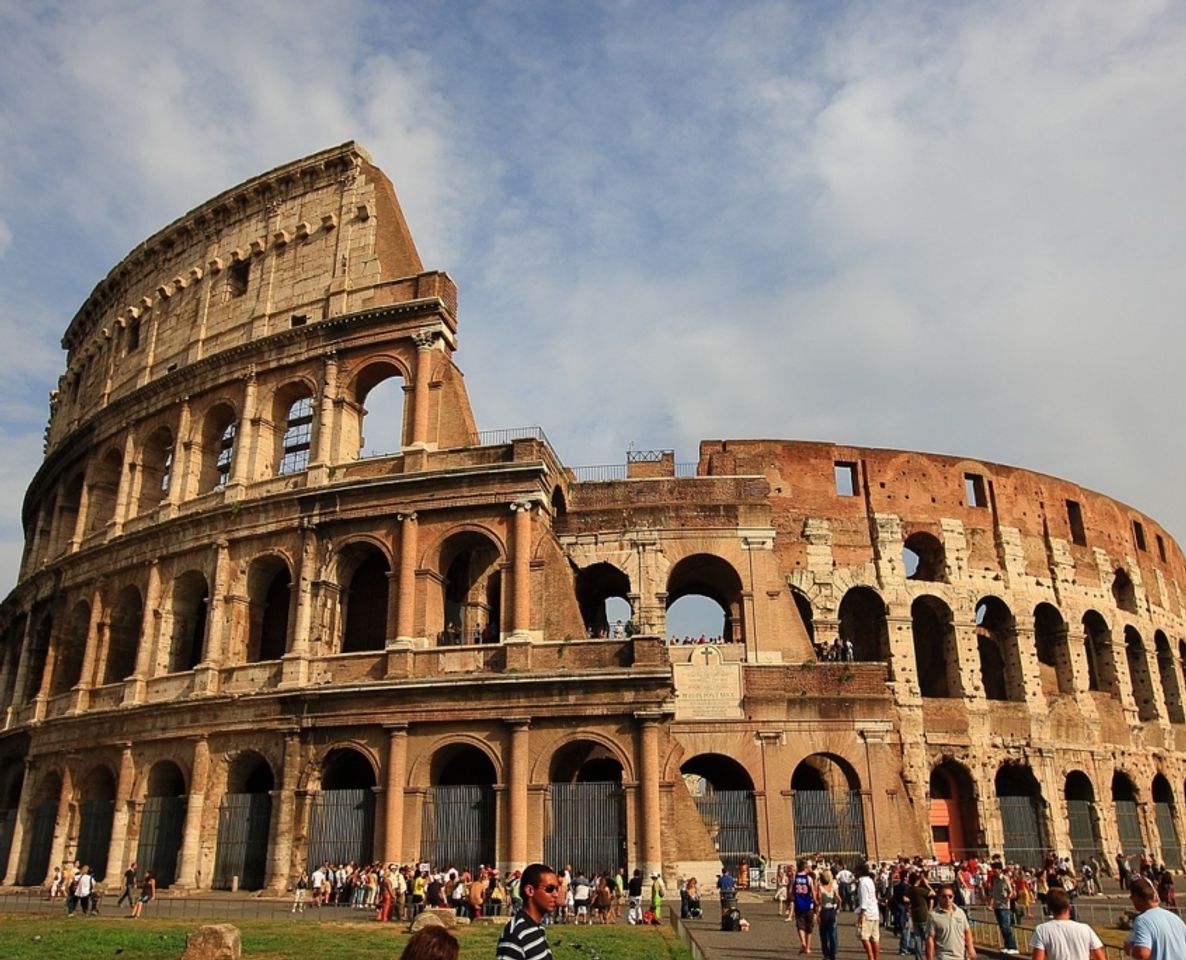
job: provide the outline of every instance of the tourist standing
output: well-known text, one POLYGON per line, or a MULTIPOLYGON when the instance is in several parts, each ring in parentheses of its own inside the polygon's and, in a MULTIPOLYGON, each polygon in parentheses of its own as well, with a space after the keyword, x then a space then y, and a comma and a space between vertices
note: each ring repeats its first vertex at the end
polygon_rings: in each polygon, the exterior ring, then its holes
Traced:
POLYGON ((1138 877, 1132 881, 1129 888, 1130 898, 1137 915, 1133 920, 1131 933, 1123 945, 1124 953, 1135 960, 1186 960, 1186 924, 1175 914, 1159 906, 1155 889, 1148 879, 1138 877))
POLYGON ((823 960, 836 960, 838 948, 837 927, 837 919, 841 903, 841 898, 838 886, 834 881, 830 870, 824 869, 820 875, 818 887, 818 910, 820 943, 823 960))
POLYGON ((1002 938, 1002 953, 1013 955, 1018 953, 1015 935, 1012 929, 1013 918, 1012 901, 1015 895, 1015 889, 1004 867, 997 863, 993 872, 991 887, 991 895, 994 913, 1002 938))
POLYGON ((788 900, 792 908, 800 945, 799 954, 809 954, 816 912, 816 886, 814 878, 807 870, 807 860, 799 859, 796 864, 796 871, 792 878, 788 900))
POLYGON ((552 960, 552 954, 548 945, 543 923, 544 917, 552 913, 557 907, 560 882, 553 868, 541 863, 530 864, 523 872, 520 885, 523 908, 515 913, 504 927, 496 948, 495 960, 552 960))
POLYGON ((938 887, 936 905, 929 913, 924 932, 926 960, 976 960, 977 955, 969 921, 963 909, 955 904, 954 884, 944 883, 938 887))
POLYGON ((855 913, 858 936, 861 941, 867 960, 880 960, 880 914, 875 883, 869 872, 868 864, 862 862, 858 869, 855 913))
POLYGON ((1038 925, 1033 932, 1029 945, 1032 950, 1032 960, 1105 960, 1105 953, 1101 939, 1089 925, 1071 919, 1071 908, 1069 895, 1065 889, 1051 888, 1047 896, 1047 906, 1052 918, 1038 925))

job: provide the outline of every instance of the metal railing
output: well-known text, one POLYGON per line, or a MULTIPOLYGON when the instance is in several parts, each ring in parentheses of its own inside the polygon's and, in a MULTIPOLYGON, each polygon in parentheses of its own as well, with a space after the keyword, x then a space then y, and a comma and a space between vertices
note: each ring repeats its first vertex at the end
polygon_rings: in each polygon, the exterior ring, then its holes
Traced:
POLYGON ((627 479, 627 464, 604 464, 600 465, 582 466, 571 468, 575 479, 579 482, 603 482, 618 481, 627 479))
POLYGON ((524 426, 520 427, 481 431, 477 434, 479 446, 499 445, 522 439, 534 439, 551 446, 542 428, 538 426, 524 426))

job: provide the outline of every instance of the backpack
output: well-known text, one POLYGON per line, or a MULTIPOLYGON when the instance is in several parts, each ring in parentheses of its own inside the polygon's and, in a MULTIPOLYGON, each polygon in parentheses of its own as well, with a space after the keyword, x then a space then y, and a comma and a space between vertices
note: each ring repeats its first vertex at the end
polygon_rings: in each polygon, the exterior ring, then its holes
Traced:
POLYGON ((724 932, 736 932, 740 930, 741 913, 737 908, 732 908, 723 912, 721 922, 721 930, 724 932))

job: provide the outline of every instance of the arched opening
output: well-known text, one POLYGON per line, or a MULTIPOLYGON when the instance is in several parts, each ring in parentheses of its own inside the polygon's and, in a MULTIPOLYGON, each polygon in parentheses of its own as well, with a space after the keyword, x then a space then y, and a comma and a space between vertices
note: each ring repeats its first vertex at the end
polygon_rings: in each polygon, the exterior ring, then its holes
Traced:
POLYGON ((1139 719, 1143 721, 1152 721, 1158 718, 1157 706, 1148 667, 1148 662, 1142 638, 1136 629, 1130 625, 1125 627, 1125 652, 1131 681, 1133 697, 1136 703, 1139 719))
POLYGON ((495 860, 497 815, 494 785, 497 779, 495 767, 487 755, 474 745, 454 744, 441 748, 433 757, 431 767, 431 785, 427 794, 422 822, 421 855, 434 864, 450 865, 475 875, 482 864, 491 865, 495 860))
POLYGON ((815 647, 814 614, 813 608, 810 598, 798 588, 791 587, 791 595, 809 640, 815 647))
POLYGON ((1117 607, 1129 613, 1137 613, 1137 609, 1135 589, 1130 576, 1122 569, 1116 569, 1112 585, 1112 594, 1117 607))
POLYGON ((39 616, 32 638, 28 671, 22 702, 27 703, 37 696, 41 688, 53 630, 53 617, 43 609, 34 611, 34 616, 39 616))
POLYGON ((171 482, 174 454, 174 440, 172 432, 167 426, 161 426, 151 433, 143 445, 140 458, 140 483, 136 515, 143 515, 157 508, 161 502, 167 498, 171 482))
POLYGON ((962 696, 955 632, 950 608, 938 598, 925 596, 914 600, 911 608, 913 643, 920 695, 927 698, 950 698, 962 696))
MULTIPOLYGON (((577 570, 575 589, 587 636, 594 638, 605 638, 611 636, 611 627, 620 617, 612 618, 608 606, 610 600, 617 599, 629 605, 630 583, 629 578, 621 569, 607 562, 601 562, 577 570)), ((620 614, 622 609, 619 604, 613 612, 620 614)))
POLYGON ((686 598, 699 597, 706 599, 720 608, 722 614, 721 627, 718 634, 708 634, 708 640, 718 636, 723 643, 744 642, 746 638, 741 598, 743 587, 741 579, 734 568, 722 558, 708 554, 694 554, 681 560, 671 569, 667 584, 667 620, 680 616, 675 611, 676 605, 686 598))
POLYGON ((1121 852, 1126 856, 1134 856, 1146 850, 1140 823, 1135 785, 1127 775, 1117 770, 1112 777, 1111 791, 1121 852))
POLYGON ((67 692, 80 682, 90 627, 91 609, 89 602, 81 601, 74 607, 66 633, 61 639, 59 649, 54 661, 54 667, 49 694, 53 696, 67 692))
POLYGON ((94 466, 88 485, 87 527, 86 532, 88 536, 98 534, 106 530, 107 525, 114 519, 119 485, 123 467, 122 455, 115 449, 109 449, 94 466))
POLYGON ((696 805, 702 822, 723 864, 736 876, 740 874, 740 866, 759 856, 754 785, 748 771, 733 758, 718 754, 701 754, 688 759, 680 768, 683 780, 696 805))
POLYGON ((844 595, 839 608, 839 634, 843 648, 842 660, 891 662, 885 603, 875 591, 867 587, 853 587, 844 595))
POLYGON ((193 670, 202 660, 205 649, 205 639, 209 609, 209 589, 205 575, 199 570, 190 570, 175 579, 172 598, 173 618, 168 668, 169 673, 193 670))
POLYGON ((793 772, 790 785, 795 838, 795 849, 804 855, 819 855, 829 861, 839 859, 851 865, 865 858, 865 833, 859 777, 848 763, 826 754, 813 754, 801 761, 793 772))
POLYGON ((359 457, 382 456, 400 451, 404 442, 405 391, 403 378, 399 369, 389 362, 375 362, 363 369, 355 381, 354 400, 358 415, 358 423, 353 452, 359 457))
POLYGON ((376 778, 374 768, 364 755, 350 747, 330 750, 322 764, 321 789, 314 797, 310 821, 308 862, 312 864, 368 863, 372 861, 375 815, 375 796, 376 778))
POLYGON ((307 468, 311 449, 314 414, 314 400, 310 388, 303 381, 288 385, 277 391, 273 401, 274 445, 273 456, 277 475, 289 475, 302 472, 307 468))
POLYGON ((287 652, 292 576, 284 560, 276 556, 266 556, 253 561, 248 574, 248 585, 250 624, 246 662, 278 660, 287 652))
POLYGON ((1186 716, 1183 709, 1183 701, 1179 670, 1167 637, 1163 631, 1157 630, 1154 636, 1158 671, 1165 700, 1168 719, 1173 723, 1186 723, 1186 716))
MULTIPOLYGON (((158 887, 170 887, 176 880, 178 859, 187 811, 187 803, 185 779, 177 765, 170 761, 159 761, 149 771, 146 797, 142 811, 136 859, 141 873, 153 871, 158 887)), ((201 810, 193 810, 193 816, 201 816, 201 810)))
POLYGON ((121 682, 134 673, 143 624, 143 602, 139 591, 135 586, 129 585, 121 589, 116 598, 110 618, 108 652, 104 681, 105 684, 121 682))
POLYGON ((614 754, 606 747, 593 741, 580 740, 567 744, 558 750, 552 759, 549 788, 548 819, 545 831, 544 857, 548 863, 570 865, 591 875, 600 871, 612 874, 626 865, 627 838, 622 766, 614 754))
POLYGON ((12 705, 17 692, 16 687, 16 674, 23 646, 27 621, 26 615, 18 614, 8 625, 0 636, 3 642, 3 655, 0 659, 0 713, 12 705))
POLYGON ((997 597, 985 597, 977 604, 975 616, 982 684, 986 700, 1024 702, 1025 696, 1014 618, 1006 604, 997 597))
POLYGON ((81 506, 82 493, 85 485, 85 477, 81 472, 75 474, 64 486, 58 509, 58 516, 56 530, 45 556, 47 560, 56 558, 65 552, 77 531, 78 514, 81 506))
POLYGON ((448 537, 441 547, 440 570, 444 572, 444 630, 438 641, 445 644, 470 643, 476 634, 481 642, 496 642, 500 635, 501 583, 499 549, 491 539, 476 531, 464 531, 448 537))
POLYGON ((341 601, 345 609, 342 645, 342 653, 383 650, 385 646, 388 630, 388 611, 390 580, 390 568, 384 553, 372 544, 354 544, 343 551, 344 580, 341 601))
POLYGON ((261 890, 265 883, 272 800, 270 792, 275 788, 275 779, 270 766, 262 756, 252 750, 236 756, 227 770, 227 789, 221 801, 213 883, 213 889, 233 889, 235 877, 241 890, 261 890))
POLYGON ((550 500, 554 519, 558 519, 567 515, 567 508, 566 499, 563 491, 559 485, 553 488, 550 500))
POLYGON ((97 766, 90 771, 80 784, 79 797, 79 831, 75 857, 82 865, 89 865, 96 882, 101 882, 106 875, 116 796, 116 783, 111 771, 103 766, 97 766))
POLYGON ((1048 696, 1074 693, 1073 671, 1067 634, 1067 626, 1057 608, 1047 603, 1041 603, 1034 609, 1034 624, 1035 644, 1043 692, 1048 696))
POLYGON ((237 415, 229 404, 221 403, 212 407, 207 413, 203 423, 201 445, 201 464, 199 474, 199 492, 204 493, 225 487, 231 476, 235 448, 237 415))
POLYGON ((20 760, 15 759, 0 762, 0 877, 7 875, 9 858, 12 853, 12 843, 16 820, 19 814, 21 793, 24 781, 24 763, 20 760))
POLYGON ((1152 784, 1152 793, 1154 804, 1155 820, 1160 838, 1161 862, 1171 870, 1180 871, 1183 865, 1180 840, 1176 824, 1175 800, 1172 788, 1165 776, 1159 773, 1154 778, 1152 784))
POLYGON ((1067 774, 1064 791, 1073 863, 1077 865, 1094 859, 1101 863, 1105 862, 1094 788, 1088 776, 1081 771, 1075 770, 1067 774))
POLYGON ((26 824, 26 850, 24 868, 18 881, 21 886, 41 886, 47 878, 58 808, 60 802, 62 783, 60 773, 50 770, 39 779, 28 813, 26 824))
POLYGON ((912 534, 906 539, 903 548, 903 563, 908 579, 919 581, 946 582, 947 578, 945 552, 942 542, 930 533, 920 531, 912 534))
POLYGON ((934 857, 941 862, 946 863, 982 854, 983 847, 973 780, 965 767, 951 760, 945 760, 932 770, 929 782, 929 819, 934 857))
POLYGON ((1112 646, 1110 628, 1102 616, 1096 610, 1088 610, 1082 619, 1084 641, 1089 671, 1089 689, 1106 693, 1115 698, 1119 698, 1119 686, 1112 646))
POLYGON ((1035 868, 1043 864, 1048 847, 1043 800, 1039 783, 1028 765, 1019 763, 1006 763, 999 769, 995 778, 995 786, 1004 838, 1004 853, 1007 861, 1017 863, 1025 867, 1035 868))

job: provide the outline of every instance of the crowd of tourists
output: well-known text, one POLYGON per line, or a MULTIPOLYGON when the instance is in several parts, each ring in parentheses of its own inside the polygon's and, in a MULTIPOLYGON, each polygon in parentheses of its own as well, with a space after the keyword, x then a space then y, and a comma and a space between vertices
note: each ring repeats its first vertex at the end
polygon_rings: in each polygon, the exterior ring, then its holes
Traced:
MULTIPOLYGON (((49 897, 51 901, 60 899, 64 901, 67 917, 99 915, 102 896, 102 891, 89 865, 75 860, 54 868, 49 889, 49 897)), ((156 897, 156 879, 152 870, 139 874, 137 864, 134 860, 124 872, 121 893, 116 903, 116 909, 120 908, 126 900, 131 911, 129 918, 139 918, 145 905, 156 897)))
POLYGON ((813 641, 813 648, 817 660, 828 662, 853 662, 855 658, 854 646, 851 640, 837 637, 830 643, 817 642, 813 641))

